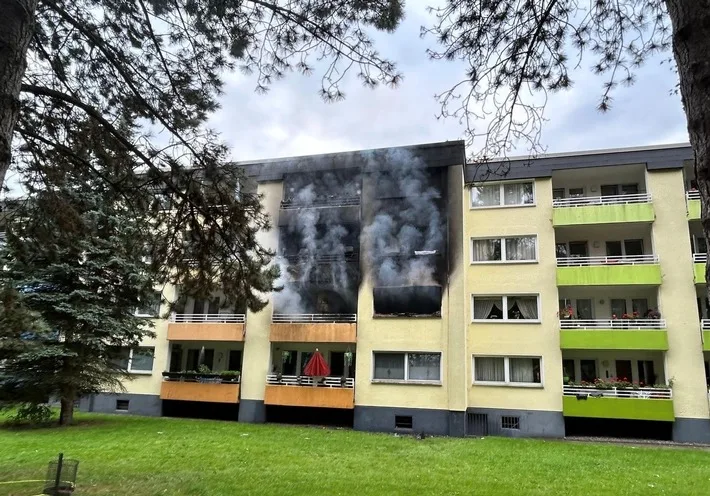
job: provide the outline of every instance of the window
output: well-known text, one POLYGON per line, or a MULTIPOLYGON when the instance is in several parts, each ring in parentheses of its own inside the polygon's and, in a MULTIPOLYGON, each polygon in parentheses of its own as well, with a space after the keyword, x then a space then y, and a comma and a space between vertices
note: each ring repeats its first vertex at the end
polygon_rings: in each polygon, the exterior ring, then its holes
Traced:
POLYGON ((601 189, 601 196, 614 196, 618 195, 618 191, 619 191, 618 185, 602 185, 600 189, 601 189))
POLYGON ((138 316, 145 316, 154 317, 158 315, 160 310, 161 296, 159 293, 156 293, 154 297, 149 301, 142 303, 138 307, 134 313, 138 316))
POLYGON ((553 200, 565 199, 565 189, 563 188, 553 188, 553 200))
POLYGON ((398 353, 374 352, 374 361, 373 380, 394 381, 433 382, 437 383, 441 381, 441 353, 398 353))
POLYGON ((542 384, 541 367, 541 357, 483 357, 473 356, 474 368, 474 383, 488 383, 497 385, 537 386, 542 384))
POLYGON ((693 236, 695 251, 695 253, 707 253, 707 244, 705 239, 704 236, 700 235, 701 236, 693 236))
POLYGON ((624 244, 625 256, 638 256, 644 254, 643 244, 643 240, 639 239, 634 239, 630 240, 625 240, 624 244))
POLYGON ((118 411, 128 411, 129 407, 129 400, 122 400, 118 399, 120 400, 116 400, 116 405, 115 409, 118 411))
POLYGON ((403 416, 395 415, 395 428, 398 429, 409 429, 409 430, 413 429, 413 421, 412 416, 403 416))
POLYGON ((124 348, 118 348, 110 359, 111 363, 119 369, 131 372, 152 372, 154 357, 154 347, 139 347, 134 349, 124 348))
POLYGON ((596 360, 580 360, 580 366, 581 378, 582 382, 593 382, 597 378, 596 369, 596 360))
POLYGON ((539 315, 538 295, 513 295, 509 296, 473 296, 473 320, 501 320, 505 321, 514 320, 525 320, 538 321, 539 315))
POLYGON ((622 380, 628 381, 632 381, 632 364, 631 360, 615 360, 616 377, 622 380))
POLYGON ((641 318, 646 318, 649 310, 648 304, 648 300, 644 298, 639 298, 637 299, 632 299, 632 309, 633 313, 638 315, 641 318))
POLYGON ((581 188, 569 188, 569 197, 572 198, 579 198, 584 197, 584 189, 583 187, 581 188))
POLYGON ((575 361, 572 359, 563 359, 563 379, 567 382, 576 382, 577 380, 575 365, 575 361))
POLYGON ((485 184, 471 187, 471 204, 472 208, 483 207, 508 206, 523 205, 530 205, 534 204, 534 186, 532 182, 524 182, 520 183, 509 183, 485 184))
POLYGON ((501 416, 501 429, 520 429, 520 418, 516 416, 501 416))
POLYGON ((620 184, 621 194, 624 195, 638 194, 639 192, 638 184, 622 184, 621 186, 620 184))
POLYGON ((611 299, 610 302, 611 306, 612 318, 617 318, 621 319, 624 314, 628 314, 627 313, 626 299, 611 299))
POLYGON ((587 241, 569 241, 569 251, 570 257, 588 257, 587 241))
POLYGON ((569 257, 569 253, 568 248, 566 243, 556 243, 556 258, 565 258, 569 257))
POLYGON ((511 261, 536 261, 536 236, 523 236, 518 237, 487 239, 471 239, 472 263, 511 261))

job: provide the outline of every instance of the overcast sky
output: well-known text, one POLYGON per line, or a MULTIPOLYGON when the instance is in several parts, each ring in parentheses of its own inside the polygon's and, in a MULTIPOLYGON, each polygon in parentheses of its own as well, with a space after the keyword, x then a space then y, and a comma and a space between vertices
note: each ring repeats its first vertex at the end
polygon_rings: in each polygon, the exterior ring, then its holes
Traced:
MULTIPOLYGON (((373 90, 365 88, 352 75, 345 86, 346 100, 338 103, 324 103, 318 95, 320 78, 315 75, 308 77, 293 73, 275 83, 266 95, 255 94, 255 78, 233 73, 228 76, 221 109, 211 120, 211 126, 218 130, 231 148, 234 161, 354 150, 461 139, 464 128, 454 119, 440 121, 435 118, 439 108, 433 96, 459 80, 464 67, 457 63, 429 60, 424 50, 433 43, 433 38, 419 39, 419 28, 429 20, 424 6, 428 3, 411 1, 407 1, 407 16, 395 34, 377 34, 377 47, 383 55, 396 61, 405 78, 397 89, 382 87, 373 90)), ((676 76, 659 58, 646 63, 637 73, 637 83, 630 88, 620 87, 614 94, 614 103, 611 112, 601 114, 596 109, 603 80, 590 74, 591 59, 584 61, 582 69, 573 74, 575 84, 572 90, 551 96, 546 113, 548 120, 543 131, 543 143, 550 152, 682 142, 687 141, 686 124, 679 97, 669 94, 676 84, 676 76)))

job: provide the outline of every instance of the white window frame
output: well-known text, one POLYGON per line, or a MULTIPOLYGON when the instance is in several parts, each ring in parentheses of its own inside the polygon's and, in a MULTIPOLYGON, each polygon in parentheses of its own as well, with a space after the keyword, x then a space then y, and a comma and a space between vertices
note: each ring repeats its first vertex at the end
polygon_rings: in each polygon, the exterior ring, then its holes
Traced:
POLYGON ((541 303, 540 294, 528 294, 525 293, 521 294, 471 294, 471 323, 491 323, 520 324, 541 324, 541 303), (537 309, 538 319, 509 319, 507 315, 507 297, 537 297, 537 309), (502 319, 476 319, 474 312, 474 301, 476 297, 481 298, 501 298, 504 310, 502 319))
POLYGON ((397 384, 420 385, 432 385, 439 386, 443 385, 443 352, 437 351, 410 351, 406 352, 398 351, 377 350, 372 352, 371 371, 371 383, 376 384, 397 384), (438 354, 440 359, 439 370, 440 380, 414 380, 408 379, 409 371, 408 358, 409 354, 438 354), (385 379, 375 378, 375 355, 379 353, 396 354, 400 354, 404 356, 404 379, 385 379))
POLYGON ((521 355, 502 356, 500 355, 472 355, 472 385, 479 386, 517 387, 528 388, 533 388, 540 389, 544 388, 544 369, 543 356, 521 355), (521 358, 538 359, 540 367, 540 383, 528 383, 510 382, 510 371, 509 360, 512 358, 521 358), (504 376, 505 380, 503 382, 491 381, 476 381, 476 375, 475 362, 476 358, 504 358, 504 376))
POLYGON ((510 181, 494 182, 474 183, 469 190, 469 208, 474 210, 485 209, 508 208, 532 207, 536 206, 537 193, 536 190, 536 185, 534 180, 522 180, 520 181, 510 181), (504 186, 514 184, 532 184, 533 203, 529 203, 508 205, 504 203, 504 186), (490 205, 480 206, 474 205, 473 198, 473 188, 481 186, 493 186, 498 185, 500 189, 499 197, 500 201, 499 205, 490 205))
POLYGON ((538 249, 538 238, 536 234, 523 234, 519 235, 512 235, 501 237, 470 237, 470 264, 526 264, 537 263, 539 262, 538 249), (534 238, 534 247, 535 255, 533 260, 507 260, 506 240, 516 238, 534 238), (501 246, 501 260, 481 261, 475 261, 473 258, 473 249, 474 241, 483 241, 485 240, 500 240, 501 246))
POLYGON ((134 316, 138 317, 151 318, 159 318, 162 306, 163 301, 163 297, 161 291, 156 291, 156 295, 158 296, 157 310, 156 310, 155 314, 150 314, 140 313, 141 308, 137 307, 134 311, 134 316))
POLYGON ((155 346, 138 346, 140 347, 130 349, 127 369, 126 369, 128 373, 136 375, 152 375, 155 364, 155 346), (150 371, 146 370, 132 370, 133 359, 134 353, 139 348, 148 348, 153 350, 153 365, 150 371))

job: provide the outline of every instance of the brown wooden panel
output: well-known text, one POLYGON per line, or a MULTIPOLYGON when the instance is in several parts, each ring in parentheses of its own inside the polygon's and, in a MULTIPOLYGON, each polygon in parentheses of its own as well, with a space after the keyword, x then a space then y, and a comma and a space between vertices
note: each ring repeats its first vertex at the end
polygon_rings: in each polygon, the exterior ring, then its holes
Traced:
POLYGON ((168 323, 168 340, 193 341, 244 341, 244 324, 240 323, 168 323))
POLYGON ((161 386, 161 391, 160 395, 161 399, 191 401, 223 403, 239 403, 239 398, 240 384, 215 384, 192 382, 164 381, 161 386))
POLYGON ((304 386, 267 385, 265 393, 265 404, 270 405, 314 407, 349 409, 354 409, 354 389, 350 388, 332 388, 304 386))
POLYGON ((271 323, 270 341, 275 342, 307 342, 338 343, 356 343, 356 323, 271 323))

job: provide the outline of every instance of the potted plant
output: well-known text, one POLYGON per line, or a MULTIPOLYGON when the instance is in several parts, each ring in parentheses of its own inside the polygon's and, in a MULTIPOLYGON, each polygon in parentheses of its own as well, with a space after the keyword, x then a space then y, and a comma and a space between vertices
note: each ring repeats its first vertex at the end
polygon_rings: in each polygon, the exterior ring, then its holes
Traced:
POLYGON ((235 383, 239 382, 240 376, 240 371, 227 370, 220 372, 221 383, 235 383))

